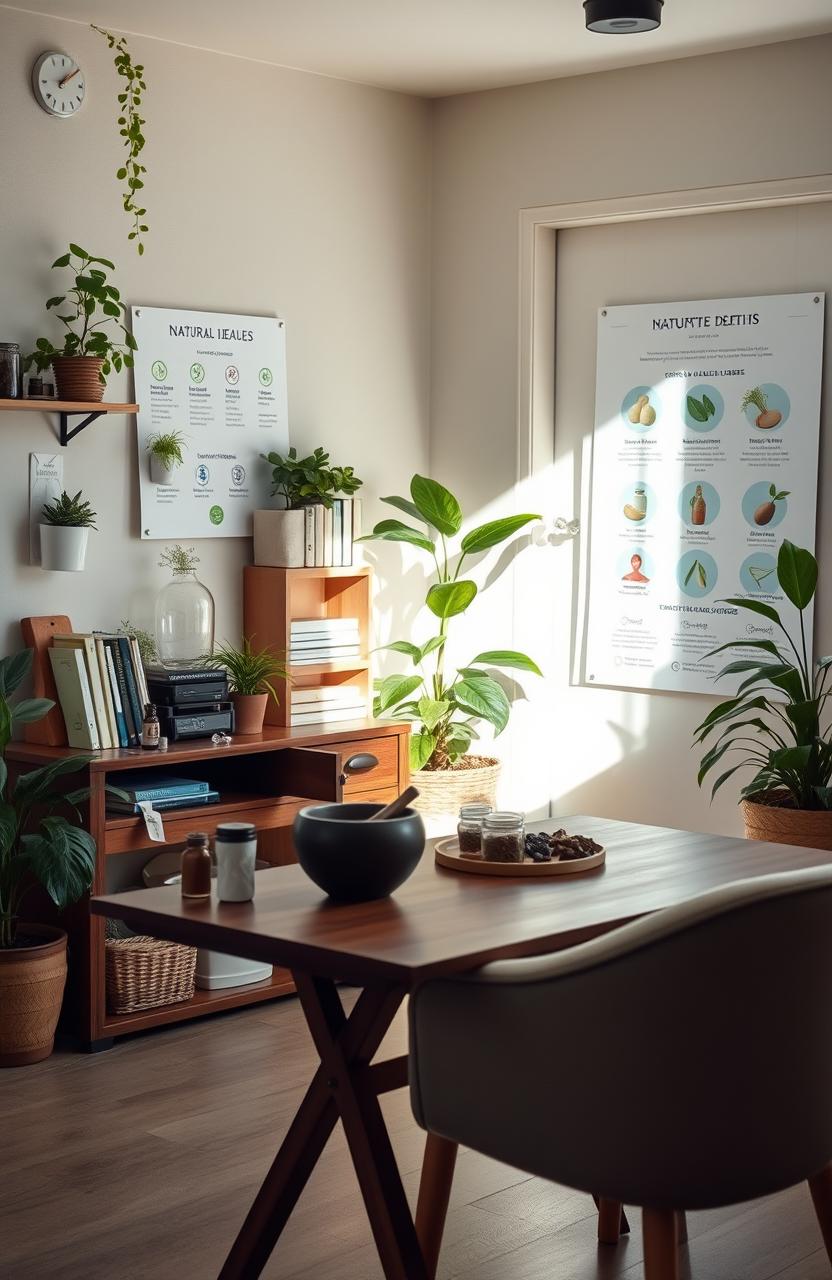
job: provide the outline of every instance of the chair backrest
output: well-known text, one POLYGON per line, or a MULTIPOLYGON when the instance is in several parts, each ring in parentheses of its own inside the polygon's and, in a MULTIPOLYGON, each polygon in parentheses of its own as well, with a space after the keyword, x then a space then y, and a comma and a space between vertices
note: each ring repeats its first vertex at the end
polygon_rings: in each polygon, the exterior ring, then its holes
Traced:
POLYGON ((496 963, 464 978, 427 982, 411 1000, 412 1092, 415 1114, 425 1126, 542 1176, 630 1203, 677 1208, 703 1208, 745 1200, 794 1184, 821 1169, 832 1155, 832 866, 748 880, 708 894, 551 957, 496 963))

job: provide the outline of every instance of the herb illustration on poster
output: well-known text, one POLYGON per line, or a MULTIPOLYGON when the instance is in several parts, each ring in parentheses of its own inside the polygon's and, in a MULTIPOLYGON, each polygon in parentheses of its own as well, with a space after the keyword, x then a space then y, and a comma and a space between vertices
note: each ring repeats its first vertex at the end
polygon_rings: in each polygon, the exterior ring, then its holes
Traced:
POLYGON ((732 639, 778 639, 772 621, 720 602, 727 597, 753 599, 789 613, 776 576, 777 551, 784 538, 814 550, 817 485, 824 304, 822 293, 609 307, 599 313, 585 673, 587 683, 728 695, 741 683, 742 675, 713 682, 725 659, 703 655, 732 639))
POLYGON ((136 399, 141 406, 137 422, 142 538, 186 538, 251 536, 253 510, 268 505, 270 472, 260 455, 276 449, 284 453, 289 445, 284 322, 272 316, 245 316, 141 306, 132 307, 132 329, 138 343, 134 371, 136 399), (183 460, 160 477, 151 473, 148 445, 155 436, 177 433, 183 460))

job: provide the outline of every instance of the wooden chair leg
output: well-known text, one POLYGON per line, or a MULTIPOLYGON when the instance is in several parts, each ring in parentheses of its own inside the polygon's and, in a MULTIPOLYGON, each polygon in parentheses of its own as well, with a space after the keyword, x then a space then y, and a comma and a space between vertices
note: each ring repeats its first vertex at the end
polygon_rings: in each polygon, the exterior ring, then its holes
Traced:
POLYGON ((422 1250, 428 1275, 431 1280, 435 1277, 450 1197, 458 1148, 457 1144, 435 1134, 428 1133, 427 1137, 415 1219, 416 1231, 422 1250))
POLYGON ((832 1261, 832 1164, 828 1164, 825 1168, 808 1180, 815 1211, 830 1261, 832 1261))
POLYGON ((679 1280, 677 1232, 677 1216, 673 1210, 659 1210, 645 1207, 642 1211, 642 1217, 644 1248, 644 1280, 679 1280))
POLYGON ((622 1218, 623 1211, 621 1202, 600 1197, 598 1197, 598 1239, 600 1243, 611 1245, 617 1245, 621 1234, 622 1218))
POLYGON ((680 1246, 688 1243, 688 1234, 686 1216, 685 1210, 676 1211, 677 1233, 677 1241, 680 1246))

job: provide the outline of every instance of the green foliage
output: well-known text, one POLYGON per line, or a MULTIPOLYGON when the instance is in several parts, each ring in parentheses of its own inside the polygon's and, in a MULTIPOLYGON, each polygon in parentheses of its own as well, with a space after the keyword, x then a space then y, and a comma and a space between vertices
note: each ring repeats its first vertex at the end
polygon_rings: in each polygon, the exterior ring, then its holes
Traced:
POLYGON ((393 674, 375 682, 374 715, 413 721, 410 751, 411 769, 446 769, 469 749, 482 720, 491 724, 498 735, 507 725, 511 708, 507 693, 489 669, 512 668, 541 675, 538 665, 525 654, 505 649, 485 650, 450 676, 446 676, 444 657, 449 619, 463 614, 478 594, 477 584, 470 578, 459 577, 465 559, 506 541, 540 516, 526 513, 487 522, 463 536, 454 570, 446 539, 459 533, 464 518, 458 500, 448 489, 430 478, 415 475, 411 482, 411 499, 393 495, 381 500, 419 523, 418 529, 397 519, 381 520, 363 540, 406 542, 431 555, 436 577, 427 590, 425 604, 440 622, 439 632, 421 645, 402 639, 382 647, 410 658, 417 673, 410 675, 393 674), (430 657, 432 670, 426 675, 423 664, 430 657))
POLYGON ((101 358, 103 362, 99 377, 103 384, 113 368, 120 372, 123 366, 132 367, 137 343, 123 322, 127 312, 118 289, 107 281, 107 270, 116 270, 111 260, 90 255, 78 245, 70 243, 68 252, 57 258, 52 265, 53 269, 69 268, 73 278, 72 285, 65 294, 50 297, 45 305, 47 310, 59 309, 58 318, 67 330, 62 345, 55 346, 50 339, 41 337, 36 340, 35 350, 25 358, 25 368, 34 366, 40 371, 47 370, 55 357, 89 356, 101 358), (115 330, 104 328, 115 324, 115 330))
POLYGON ((149 665, 158 661, 158 651, 155 636, 147 630, 137 626, 128 620, 121 620, 118 631, 121 634, 135 637, 139 648, 141 659, 144 665, 149 665))
POLYGON ((88 502, 82 500, 82 491, 78 491, 74 497, 70 497, 64 489, 59 497, 42 507, 42 518, 45 523, 57 526, 98 528, 95 524, 96 515, 88 502))
POLYGON ((120 113, 118 117, 119 133, 127 150, 126 162, 116 172, 117 179, 125 184, 122 200, 124 210, 131 220, 132 227, 127 239, 135 241, 139 255, 144 253, 143 235, 150 229, 144 221, 147 211, 139 202, 142 198, 135 194, 144 188, 143 175, 148 171, 139 160, 145 145, 144 128, 145 120, 141 114, 142 95, 146 90, 143 64, 133 64, 125 38, 115 36, 110 32, 91 23, 92 28, 106 39, 110 49, 116 52, 114 63, 117 73, 125 81, 124 90, 117 95, 120 113))
POLYGON ((716 679, 729 675, 743 675, 736 696, 716 706, 694 732, 694 741, 701 746, 715 735, 703 756, 698 775, 699 785, 718 763, 728 756, 732 766, 720 774, 712 786, 712 796, 741 768, 755 768, 754 776, 741 792, 742 797, 752 797, 775 791, 786 803, 802 809, 832 809, 832 741, 825 707, 831 691, 825 688, 832 657, 822 658, 809 668, 804 612, 814 599, 819 567, 812 553, 785 540, 778 551, 777 577, 784 594, 799 613, 799 636, 793 637, 783 624, 776 609, 759 600, 728 599, 724 603, 743 608, 774 623, 786 640, 739 640, 726 643, 705 656, 728 650, 741 654, 721 669, 716 679), (786 694, 786 701, 774 700, 774 694, 786 694))
POLYGON ((146 446, 147 451, 157 457, 169 470, 174 464, 180 466, 184 464, 184 457, 181 449, 185 442, 185 436, 180 430, 164 433, 154 433, 147 439, 146 446))
POLYGON ((351 497, 362 485, 363 481, 356 476, 352 467, 338 467, 329 465, 329 453, 319 446, 310 456, 299 460, 295 447, 291 447, 285 457, 274 451, 262 457, 273 466, 271 495, 281 497, 287 509, 297 509, 309 505, 321 505, 331 507, 334 496, 341 493, 351 497))
POLYGON ((227 643, 217 646, 212 656, 204 660, 205 664, 213 668, 226 670, 231 691, 243 695, 253 695, 267 693, 278 703, 278 698, 272 682, 277 679, 287 679, 288 672, 284 662, 271 649, 253 650, 250 638, 243 637, 241 649, 227 643))
POLYGON ((160 556, 159 567, 169 567, 172 572, 181 574, 194 572, 201 558, 196 554, 194 547, 184 548, 178 543, 164 549, 160 556))

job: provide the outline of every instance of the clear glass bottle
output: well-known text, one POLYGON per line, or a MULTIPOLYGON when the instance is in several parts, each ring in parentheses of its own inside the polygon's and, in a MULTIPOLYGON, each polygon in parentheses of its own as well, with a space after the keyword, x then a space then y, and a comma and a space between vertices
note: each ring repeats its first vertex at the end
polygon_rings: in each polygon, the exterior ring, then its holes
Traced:
POLYGON ((525 840, 524 815, 520 813, 504 811, 488 813, 482 820, 482 852, 485 861, 522 863, 525 856, 525 840))
POLYGON ((492 811, 492 807, 486 803, 469 803, 460 807, 457 831, 459 851, 463 853, 481 853, 482 820, 492 811))
POLYGON ((193 832, 188 834, 185 848, 181 858, 181 894, 182 898, 208 900, 211 896, 212 861, 209 845, 209 838, 206 833, 193 832))
POLYGON ((215 606, 213 596, 206 586, 198 580, 194 570, 184 572, 174 571, 172 580, 158 593, 155 607, 156 639, 159 659, 163 666, 170 668, 188 668, 213 653, 215 606))

